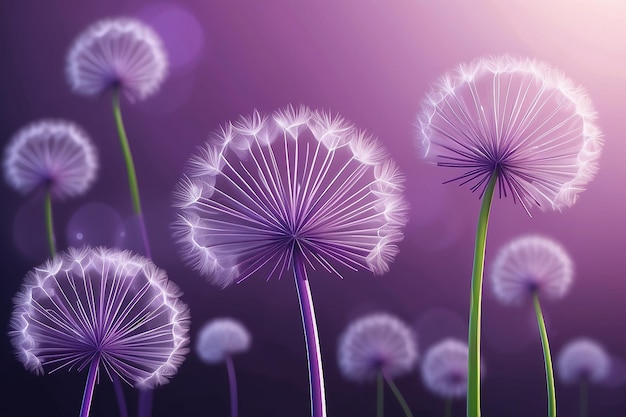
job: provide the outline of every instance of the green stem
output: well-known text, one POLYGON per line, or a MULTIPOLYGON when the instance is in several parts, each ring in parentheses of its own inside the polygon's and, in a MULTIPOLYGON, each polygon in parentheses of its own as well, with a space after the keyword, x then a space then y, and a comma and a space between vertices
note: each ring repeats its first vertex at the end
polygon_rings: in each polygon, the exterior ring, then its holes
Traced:
POLYGON ((583 378, 580 384, 580 416, 583 417, 587 417, 588 411, 588 385, 587 380, 583 378))
POLYGON ((391 389, 403 410, 406 416, 407 417, 413 417, 413 415, 406 401, 395 384, 392 379, 387 377, 388 376, 383 375, 385 380, 391 389))
POLYGON ((467 412, 467 417, 480 417, 480 385, 481 381, 480 354, 481 323, 482 284, 484 269, 484 261, 487 231, 492 199, 499 172, 495 169, 485 189, 477 227, 476 236, 472 277, 469 322, 468 345, 469 349, 468 362, 467 412))
POLYGON ((447 398, 445 402, 445 417, 452 417, 452 398, 447 398))
POLYGON ((127 170, 128 182, 130 190, 134 213, 141 216, 141 208, 138 185, 135 168, 122 117, 120 105, 120 93, 119 89, 113 90, 113 110, 121 146, 124 157, 127 170))
POLYGON ((46 190, 45 203, 45 217, 47 237, 48 244, 51 256, 54 257, 56 253, 55 237, 53 225, 52 205, 51 192, 49 188, 46 190))
POLYGON ((377 374, 377 417, 383 417, 384 415, 384 382, 382 372, 379 371, 377 374))
POLYGON ((556 417, 556 404, 555 387, 552 362, 548 339, 546 328, 537 292, 533 293, 533 294, 533 300, 539 328, 540 332, 544 356, 547 388, 548 400, 548 417, 556 417))

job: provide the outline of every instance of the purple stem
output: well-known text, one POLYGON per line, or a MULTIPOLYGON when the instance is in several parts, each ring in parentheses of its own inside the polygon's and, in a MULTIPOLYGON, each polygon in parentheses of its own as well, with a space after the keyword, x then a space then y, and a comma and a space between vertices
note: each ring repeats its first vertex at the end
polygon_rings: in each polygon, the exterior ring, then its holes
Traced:
POLYGON ((323 374, 318 333, 311 292, 302 254, 296 249, 293 256, 294 273, 300 306, 307 351, 307 356, 308 360, 311 404, 311 413, 312 417, 326 417, 326 407, 323 374))
POLYGON ((112 380, 113 378, 113 385, 118 405, 119 412, 121 417, 128 417, 128 411, 122 386, 120 378, 117 374, 113 373, 112 380))
POLYGON ((90 366, 86 383, 80 412, 80 417, 87 417, 89 416, 91 404, 97 376, 100 356, 96 355, 92 360, 90 366))
POLYGON ((236 378, 234 366, 231 356, 227 355, 225 359, 228 373, 230 393, 231 417, 238 417, 238 410, 237 389, 236 378))
POLYGON ((139 393, 138 412, 138 417, 144 417, 151 416, 152 412, 153 398, 153 390, 149 389, 141 389, 139 393))

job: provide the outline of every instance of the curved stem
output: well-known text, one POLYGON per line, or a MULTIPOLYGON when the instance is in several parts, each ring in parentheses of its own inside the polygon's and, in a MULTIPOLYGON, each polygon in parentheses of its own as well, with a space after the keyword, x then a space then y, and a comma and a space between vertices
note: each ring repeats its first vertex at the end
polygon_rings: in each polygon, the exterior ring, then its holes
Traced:
POLYGON ((46 191, 44 206, 45 204, 45 220, 46 226, 47 238, 50 254, 53 258, 56 254, 56 249, 54 229, 53 224, 52 203, 51 194, 51 190, 48 188, 46 191))
POLYGON ((235 371, 233 362, 231 356, 226 356, 226 363, 228 375, 229 383, 230 395, 231 417, 238 417, 238 412, 237 387, 235 371))
POLYGON ((142 389, 139 391, 138 408, 138 417, 147 417, 151 416, 152 412, 153 398, 153 390, 149 389, 142 389))
POLYGON ((413 417, 413 415, 406 401, 395 384, 392 379, 384 375, 384 378, 387 383, 391 389, 403 410, 406 416, 407 417, 413 417))
POLYGON ((583 417, 587 417, 588 413, 588 385, 587 381, 584 377, 581 381, 580 386, 580 416, 583 417))
POLYGON ((445 417, 452 417, 452 398, 447 398, 445 402, 445 414, 444 412, 445 417))
POLYGON ((546 379, 548 399, 548 417, 556 417, 556 404, 555 387, 552 362, 548 339, 546 328, 538 296, 536 292, 533 295, 533 301, 540 333, 543 350, 545 366, 546 379))
POLYGON ((326 417, 326 407, 323 372, 322 366, 318 332, 312 298, 303 258, 300 252, 294 250, 293 261, 294 273, 300 306, 307 351, 309 374, 311 405, 311 415, 314 417, 326 417))
POLYGON ((95 356, 92 360, 90 366, 84 391, 80 413, 80 417, 89 417, 90 409, 98 371, 99 362, 100 356, 95 356))
POLYGON ((118 409, 121 417, 128 417, 128 411, 121 381, 117 374, 113 373, 112 377, 114 390, 116 398, 118 405, 118 409))
POLYGON ((384 383, 383 376, 380 370, 377 374, 377 417, 384 417, 384 383))
POLYGON ((113 106, 113 111, 116 123, 119 138, 124 158, 127 171, 128 181, 134 213, 137 215, 144 245, 145 253, 148 258, 151 258, 151 253, 147 237, 147 233, 141 207, 137 178, 133 159, 125 129, 122 117, 120 103, 120 93, 119 89, 115 89, 112 96, 113 106))
POLYGON ((480 405, 480 386, 481 380, 480 371, 481 312, 482 294, 482 284, 484 269, 484 260, 487 232, 492 199, 499 172, 495 169, 485 189, 477 226, 472 277, 469 321, 468 344, 469 349, 468 362, 467 412, 467 417, 477 417, 481 416, 480 405))

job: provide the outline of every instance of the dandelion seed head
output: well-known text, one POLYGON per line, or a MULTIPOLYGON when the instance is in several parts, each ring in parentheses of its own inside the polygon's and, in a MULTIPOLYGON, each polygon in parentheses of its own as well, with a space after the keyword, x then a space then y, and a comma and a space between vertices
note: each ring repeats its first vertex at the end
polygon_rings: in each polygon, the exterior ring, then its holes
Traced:
POLYGON ((421 368, 421 373, 424 384, 430 391, 439 396, 448 399, 465 397, 467 392, 468 362, 468 348, 467 343, 454 339, 445 339, 430 347, 426 352, 422 361, 421 368))
POLYGON ((585 91, 558 71, 541 62, 529 59, 520 59, 506 55, 493 57, 482 57, 468 64, 462 64, 440 78, 426 95, 418 120, 418 135, 417 146, 421 155, 441 166, 455 169, 458 173, 448 181, 470 186, 472 191, 481 190, 481 197, 493 172, 498 173, 497 189, 500 197, 510 196, 530 214, 531 207, 559 210, 574 204, 579 194, 595 175, 602 145, 602 135, 596 124, 596 113, 585 91))
POLYGON ((222 362, 228 357, 245 352, 250 349, 251 341, 251 335, 241 322, 232 318, 217 318, 206 323, 199 332, 196 343, 195 348, 197 354, 203 362, 211 364, 222 362))
POLYGON ((564 384, 572 384, 580 382, 584 380, 594 383, 599 383, 607 379, 610 372, 611 360, 609 355, 602 345, 593 340, 586 338, 580 338, 572 341, 565 345, 560 352, 557 358, 557 367, 558 375, 564 384))
POLYGON ((14 298, 9 335, 17 357, 27 369, 37 374, 63 369, 80 371, 89 366, 92 360, 99 356, 101 369, 111 378, 114 372, 123 380, 137 387, 149 388, 166 383, 176 372, 187 354, 189 318, 188 307, 179 300, 180 292, 177 286, 169 281, 164 271, 158 268, 149 260, 126 251, 104 248, 70 248, 28 273, 19 292, 14 298))
POLYGON ((61 199, 78 196, 86 192, 96 179, 99 164, 96 150, 91 141, 83 129, 74 123, 62 120, 45 119, 28 124, 15 133, 6 146, 3 163, 5 178, 8 184, 23 195, 42 188, 48 188, 54 198, 61 199))
POLYGON ((83 95, 97 95, 108 89, 119 88, 130 100, 142 100, 157 92, 166 75, 168 66, 167 55, 159 37, 152 28, 136 19, 125 18, 105 19, 94 23, 78 36, 69 50, 66 66, 67 79, 73 91, 83 95))
POLYGON ((491 281, 494 293, 499 300, 506 304, 519 304, 536 293, 541 297, 546 297, 550 299, 560 299, 566 294, 572 284, 574 272, 573 262, 568 254, 562 246, 554 240, 538 235, 530 235, 516 238, 501 248, 494 262, 491 273, 491 281))
POLYGON ((290 106, 266 117, 255 111, 250 117, 243 117, 214 134, 228 139, 210 139, 190 160, 187 172, 174 191, 174 206, 178 211, 173 227, 175 238, 187 263, 217 285, 224 286, 256 273, 270 277, 280 277, 292 267, 294 255, 302 256, 306 267, 340 275, 339 267, 368 270, 378 274, 386 272, 398 251, 397 244, 403 239, 402 228, 406 224, 408 207, 402 195, 404 178, 379 142, 340 117, 306 108, 290 106))
POLYGON ((338 363, 341 373, 348 379, 355 381, 365 381, 374 379, 379 372, 390 379, 406 374, 412 370, 418 358, 417 339, 415 333, 404 323, 396 317, 386 313, 375 313, 358 319, 351 323, 345 330, 340 337, 338 345, 338 363))

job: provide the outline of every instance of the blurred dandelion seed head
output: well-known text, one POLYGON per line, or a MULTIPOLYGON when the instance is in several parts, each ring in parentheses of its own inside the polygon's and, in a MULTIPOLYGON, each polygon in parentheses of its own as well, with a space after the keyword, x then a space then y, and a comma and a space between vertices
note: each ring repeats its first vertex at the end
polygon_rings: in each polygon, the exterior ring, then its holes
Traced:
POLYGON ((78 36, 69 50, 66 66, 67 79, 73 91, 83 95, 97 95, 108 89, 118 88, 131 100, 142 100, 157 92, 167 73, 168 63, 166 52, 158 35, 147 25, 136 19, 126 17, 99 21, 91 25, 78 36))
POLYGON ((611 358, 602 345, 595 341, 587 338, 580 338, 571 341, 564 346, 557 357, 557 367, 558 375, 564 384, 573 384, 578 383, 584 380, 594 383, 601 383, 609 377, 611 362, 611 358))
POLYGON ((501 248, 495 259, 491 272, 491 282, 495 296, 502 302, 506 304, 519 304, 536 293, 541 297, 546 297, 552 299, 560 299, 567 293, 573 281, 574 269, 572 260, 563 247, 554 240, 542 236, 532 235, 516 238, 501 248))
POLYGON ((290 106, 266 117, 257 112, 224 125, 190 159, 187 170, 174 191, 174 206, 178 211, 173 227, 175 238, 187 263, 214 283, 223 287, 257 273, 267 277, 280 276, 292 267, 294 254, 302 257, 307 268, 318 268, 340 275, 338 267, 369 270, 376 274, 385 274, 398 251, 397 244, 403 239, 402 228, 406 224, 408 207, 402 195, 404 178, 381 144, 373 137, 357 129, 343 118, 304 107, 290 106))
POLYGON ((422 361, 421 370, 422 379, 426 388, 438 396, 449 399, 454 398, 461 398, 466 396, 468 371, 468 348, 467 343, 454 339, 444 339, 431 347, 427 350, 422 361))
POLYGON ((93 359, 99 357, 100 365, 111 378, 114 372, 123 380, 136 387, 149 388, 166 383, 175 375, 187 352, 189 319, 188 307, 179 300, 180 292, 177 286, 168 280, 166 274, 147 259, 126 251, 104 248, 71 248, 27 273, 21 289, 15 297, 9 335, 17 357, 27 369, 37 374, 63 369, 80 371, 89 366, 93 359))
POLYGON ((401 376, 411 371, 418 359, 417 336, 407 325, 397 318, 389 314, 383 313, 376 313, 358 319, 351 323, 341 335, 338 344, 338 364, 341 372, 348 379, 356 381, 366 381, 374 379, 379 372, 390 378, 401 376))
POLYGON ((505 55, 482 57, 468 64, 462 64, 439 79, 427 94, 418 117, 418 132, 417 147, 422 156, 442 166, 455 169, 458 173, 448 181, 470 186, 472 191, 481 190, 481 197, 493 172, 498 174, 497 190, 500 197, 511 196, 515 202, 520 202, 529 215, 532 206, 558 210, 573 205, 579 194, 595 175, 602 146, 601 132, 596 125, 596 113, 585 91, 558 71, 541 62, 529 59, 520 59, 505 55))
POLYGON ((199 332, 196 340, 195 349, 197 354, 203 362, 211 364, 218 363, 233 355, 245 352, 250 349, 251 341, 251 335, 240 321, 230 318, 217 318, 206 323, 199 332))
POLYGON ((99 166, 97 152, 92 142, 82 128, 72 122, 61 120, 45 119, 28 124, 15 133, 5 148, 3 163, 5 178, 8 184, 20 193, 25 194, 32 192, 37 189, 49 188, 53 197, 59 199, 78 196, 86 192, 96 179, 99 166))

